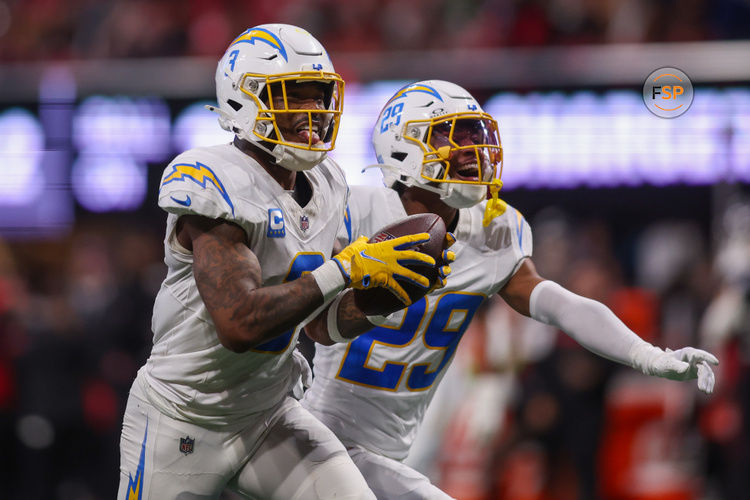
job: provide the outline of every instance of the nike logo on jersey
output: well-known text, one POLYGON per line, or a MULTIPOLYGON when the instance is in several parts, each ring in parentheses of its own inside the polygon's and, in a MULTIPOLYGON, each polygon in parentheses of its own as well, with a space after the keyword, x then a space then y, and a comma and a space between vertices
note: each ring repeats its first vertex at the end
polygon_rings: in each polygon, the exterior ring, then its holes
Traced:
POLYGON ((188 207, 191 205, 191 199, 189 195, 187 195, 185 200, 181 200, 176 198, 172 196, 170 196, 171 199, 178 204, 183 206, 188 207))

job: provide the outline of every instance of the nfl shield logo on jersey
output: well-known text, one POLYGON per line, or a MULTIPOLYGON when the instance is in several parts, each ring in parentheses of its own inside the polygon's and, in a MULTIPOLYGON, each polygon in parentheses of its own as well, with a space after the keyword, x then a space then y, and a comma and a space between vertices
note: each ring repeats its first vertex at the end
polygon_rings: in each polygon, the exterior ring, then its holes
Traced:
POLYGON ((191 454, 194 450, 194 445, 195 439, 188 436, 180 439, 180 443, 179 447, 180 451, 186 455, 191 454))
POLYGON ((306 215, 301 215, 300 218, 300 227, 302 231, 306 231, 309 227, 309 219, 306 215))

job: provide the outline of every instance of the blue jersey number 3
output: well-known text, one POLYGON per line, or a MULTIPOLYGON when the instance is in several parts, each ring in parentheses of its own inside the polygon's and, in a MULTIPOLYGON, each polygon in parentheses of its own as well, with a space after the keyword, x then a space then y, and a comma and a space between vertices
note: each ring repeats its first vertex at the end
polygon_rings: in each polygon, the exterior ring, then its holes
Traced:
MULTIPOLYGON (((322 265, 326 261, 321 253, 311 253, 301 252, 295 255, 285 279, 284 282, 292 281, 301 277, 304 273, 312 271, 322 265)), ((279 354, 285 351, 288 347, 291 341, 294 332, 294 328, 277 337, 256 347, 251 351, 272 354, 279 354)))

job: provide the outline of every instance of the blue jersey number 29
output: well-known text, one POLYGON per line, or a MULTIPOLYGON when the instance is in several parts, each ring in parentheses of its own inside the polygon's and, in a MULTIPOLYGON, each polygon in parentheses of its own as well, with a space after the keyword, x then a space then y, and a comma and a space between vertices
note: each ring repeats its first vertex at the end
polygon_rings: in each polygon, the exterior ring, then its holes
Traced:
POLYGON ((441 296, 434 307, 434 311, 425 325, 422 321, 427 311, 427 302, 423 299, 415 303, 406 310, 402 323, 397 327, 377 327, 360 336, 350 344, 338 374, 337 378, 360 385, 383 390, 396 391, 402 379, 406 376, 406 388, 410 391, 420 391, 428 389, 447 366, 453 355, 461 338, 477 310, 484 300, 486 295, 460 292, 450 292, 441 296), (420 329, 424 330, 422 349, 444 351, 439 363, 434 369, 430 371, 430 363, 409 363, 399 360, 398 352, 400 348, 405 348, 414 342, 420 329), (386 362, 380 367, 369 367, 368 363, 372 353, 379 345, 383 348, 397 348, 392 350, 394 359, 386 362))
MULTIPOLYGON (((290 268, 283 282, 292 281, 300 277, 306 272, 312 271, 322 265, 326 261, 321 253, 311 253, 301 252, 296 254, 290 266, 290 268)), ((278 337, 259 345, 252 349, 252 351, 273 354, 278 354, 284 352, 288 347, 291 341, 295 329, 291 329, 278 337)))

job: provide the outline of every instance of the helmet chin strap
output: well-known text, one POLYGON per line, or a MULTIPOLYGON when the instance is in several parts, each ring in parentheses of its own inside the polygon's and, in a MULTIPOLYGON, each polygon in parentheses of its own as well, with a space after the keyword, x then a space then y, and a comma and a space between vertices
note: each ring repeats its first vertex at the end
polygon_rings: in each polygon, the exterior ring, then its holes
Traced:
MULTIPOLYGON (((410 176, 405 179, 399 179, 401 172, 398 168, 387 164, 373 164, 365 167, 362 171, 372 168, 380 168, 384 175, 384 181, 388 173, 393 174, 393 179, 407 186, 417 186, 423 189, 441 194, 441 200, 449 206, 456 209, 469 208, 483 201, 487 196, 487 186, 471 184, 443 184, 439 187, 419 182, 410 176), (441 188, 448 185, 447 190, 441 188)), ((507 203, 497 197, 503 182, 499 179, 494 179, 490 186, 491 197, 485 210, 483 225, 488 226, 492 219, 504 213, 507 208, 507 203)))
POLYGON ((461 209, 471 207, 479 203, 486 198, 486 186, 473 184, 450 184, 446 195, 441 197, 442 201, 453 208, 461 209))
MULTIPOLYGON (((460 184, 453 185, 448 195, 443 200, 445 203, 454 208, 467 208, 475 205, 486 198, 487 188, 483 185, 460 184)), ((502 187, 502 181, 496 177, 489 186, 490 198, 487 203, 483 217, 483 226, 487 227, 495 217, 502 215, 507 209, 507 203, 498 197, 498 193, 502 187)))
POLYGON ((327 152, 323 151, 316 151, 306 150, 288 147, 279 144, 274 147, 272 153, 276 159, 278 164, 289 170, 296 171, 305 171, 311 169, 327 158, 327 152))

